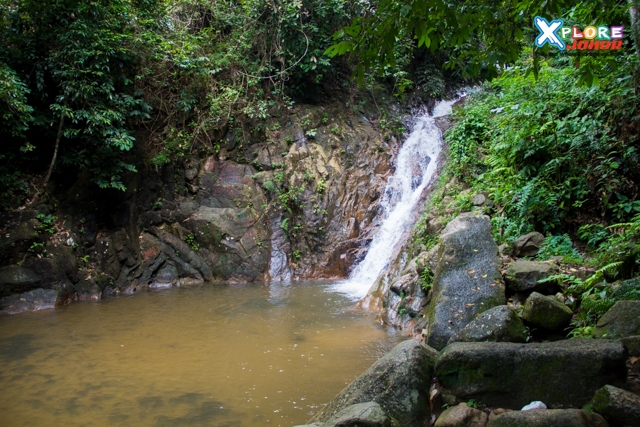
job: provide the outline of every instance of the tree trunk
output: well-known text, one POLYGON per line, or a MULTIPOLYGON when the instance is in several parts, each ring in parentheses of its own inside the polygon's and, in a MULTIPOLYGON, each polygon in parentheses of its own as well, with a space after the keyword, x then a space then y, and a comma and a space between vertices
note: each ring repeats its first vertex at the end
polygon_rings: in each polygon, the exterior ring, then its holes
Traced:
POLYGON ((640 1, 636 0, 628 0, 629 6, 630 4, 629 11, 630 15, 631 27, 632 32, 637 55, 640 61, 640 1))
POLYGON ((54 153, 47 173, 42 184, 42 189, 44 190, 46 188, 56 161, 60 142, 63 131, 64 118, 64 114, 62 114, 60 120, 55 144, 54 153))

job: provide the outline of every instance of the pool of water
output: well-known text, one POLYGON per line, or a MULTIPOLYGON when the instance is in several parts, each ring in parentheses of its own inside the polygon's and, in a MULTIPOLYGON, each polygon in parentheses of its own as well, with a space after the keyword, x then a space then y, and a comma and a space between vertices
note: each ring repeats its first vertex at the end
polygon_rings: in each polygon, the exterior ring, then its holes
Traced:
POLYGON ((235 286, 206 285, 198 288, 177 288, 126 297, 109 298, 99 303, 74 304, 62 309, 0 318, 0 425, 5 427, 20 426, 290 426, 303 423, 350 382, 401 339, 390 330, 377 326, 371 314, 351 310, 354 301, 328 290, 331 284, 304 283, 292 285, 258 284, 235 286))

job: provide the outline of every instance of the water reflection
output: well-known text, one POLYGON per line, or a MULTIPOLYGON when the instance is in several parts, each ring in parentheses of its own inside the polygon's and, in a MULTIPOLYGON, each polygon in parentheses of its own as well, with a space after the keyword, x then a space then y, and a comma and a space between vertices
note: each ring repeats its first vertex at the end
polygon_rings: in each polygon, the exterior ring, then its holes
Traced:
POLYGON ((60 310, 0 318, 0 394, 8 398, 0 399, 0 426, 39 426, 252 426, 261 425, 290 426, 302 423, 382 354, 399 340, 377 326, 370 315, 347 311, 352 303, 344 297, 327 292, 325 284, 281 284, 273 285, 209 286, 193 289, 173 289, 111 299, 98 304, 75 304, 60 310))

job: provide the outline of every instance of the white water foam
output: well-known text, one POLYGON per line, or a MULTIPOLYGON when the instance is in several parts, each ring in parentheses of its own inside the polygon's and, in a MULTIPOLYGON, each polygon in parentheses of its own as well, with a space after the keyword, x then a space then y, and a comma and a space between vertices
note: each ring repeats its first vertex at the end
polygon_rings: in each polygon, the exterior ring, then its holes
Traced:
POLYGON ((390 264, 395 253, 394 249, 404 234, 414 226, 416 208, 424 189, 431 181, 437 169, 439 156, 442 145, 442 134, 435 122, 435 118, 450 114, 453 106, 457 99, 449 101, 441 101, 434 107, 432 115, 426 114, 416 118, 413 129, 398 153, 395 172, 387 183, 381 204, 383 219, 380 228, 374 237, 365 258, 352 271, 349 278, 332 286, 331 290, 344 294, 355 299, 360 299, 366 296, 369 290, 379 276, 390 264))

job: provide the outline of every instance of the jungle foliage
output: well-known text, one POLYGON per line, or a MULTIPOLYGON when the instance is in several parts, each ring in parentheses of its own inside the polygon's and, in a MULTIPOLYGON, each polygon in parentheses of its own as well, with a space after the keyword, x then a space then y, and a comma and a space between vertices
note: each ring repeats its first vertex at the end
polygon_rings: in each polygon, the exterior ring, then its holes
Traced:
POLYGON ((220 129, 237 126, 240 121, 262 121, 275 110, 288 107, 297 99, 312 98, 322 90, 348 85, 349 65, 344 59, 332 60, 322 54, 332 42, 332 34, 369 6, 369 2, 347 2, 340 0, 245 0, 240 2, 227 0, 90 0, 0 0, 0 113, 2 117, 0 136, 6 142, 1 149, 0 181, 3 205, 18 205, 39 192, 46 184, 49 166, 57 173, 83 171, 100 187, 124 190, 123 175, 145 164, 160 166, 196 148, 215 152, 219 146, 220 129))

